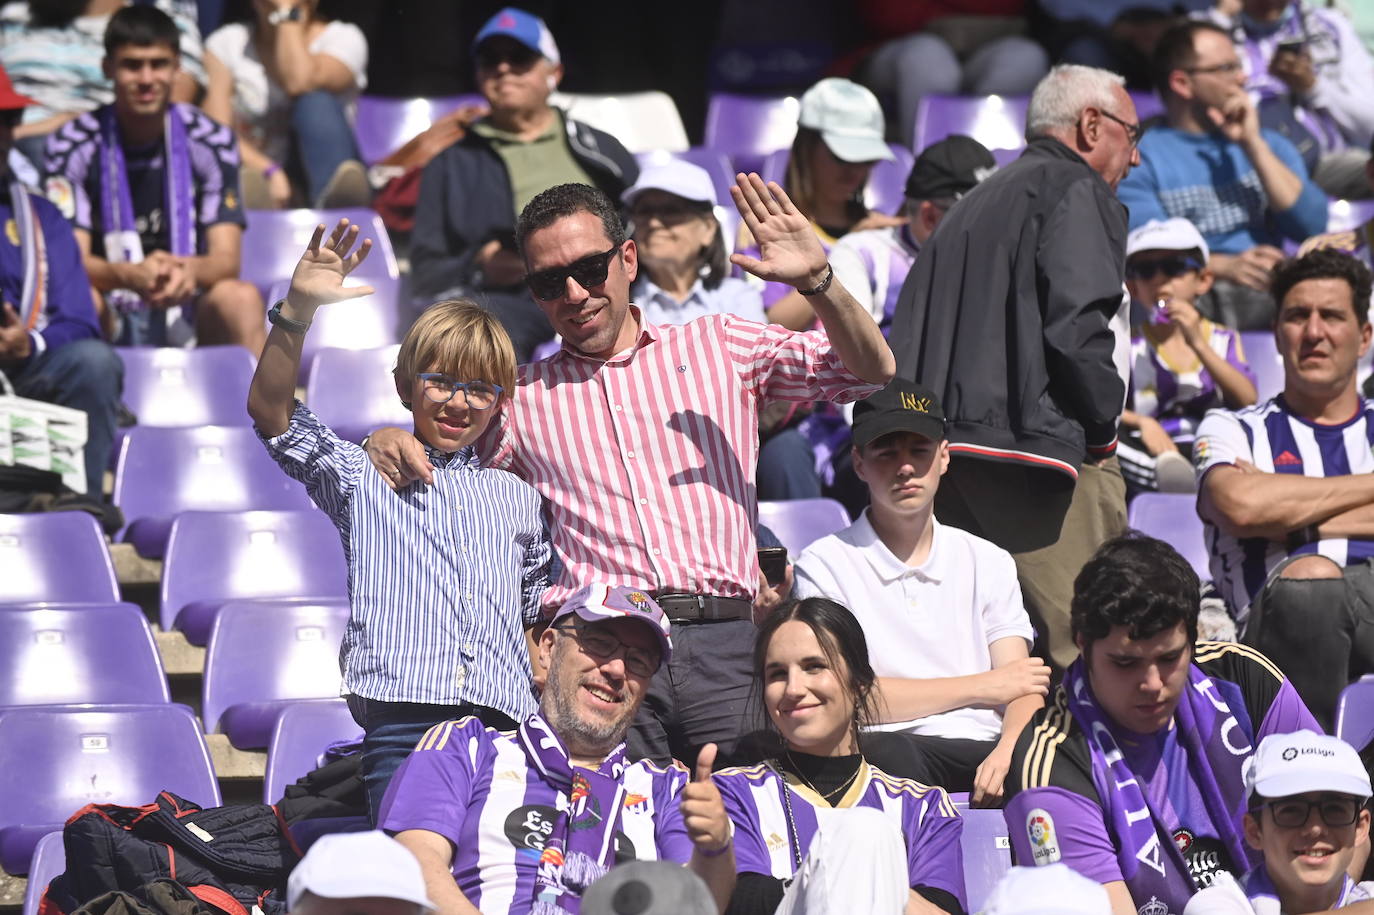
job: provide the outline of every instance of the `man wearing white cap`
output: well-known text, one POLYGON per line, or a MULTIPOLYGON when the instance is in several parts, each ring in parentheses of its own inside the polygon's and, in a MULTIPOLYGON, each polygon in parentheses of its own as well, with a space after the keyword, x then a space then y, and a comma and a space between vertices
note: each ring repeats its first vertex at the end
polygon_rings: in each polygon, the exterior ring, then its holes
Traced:
POLYGON ((722 911, 735 883, 731 829, 721 797, 709 778, 716 751, 712 743, 702 750, 692 782, 681 765, 663 769, 647 761, 628 762, 623 740, 655 672, 672 654, 669 622, 656 602, 643 591, 594 583, 573 594, 559 609, 538 642, 540 668, 548 671, 539 710, 513 732, 496 732, 472 717, 443 723, 429 730, 395 776, 383 805, 380 824, 420 859, 428 892, 441 915, 578 912, 584 890, 620 861, 664 859, 688 865, 706 882, 722 911))
POLYGON ((288 879, 288 909, 295 915, 427 915, 434 907, 426 894, 424 877, 415 856, 395 840, 379 831, 325 835, 313 844, 288 879))
POLYGON ((472 47, 477 86, 490 107, 490 114, 474 124, 464 138, 437 155, 423 170, 411 249, 415 299, 427 305, 442 298, 469 297, 498 314, 510 335, 520 362, 526 360, 535 345, 554 336, 548 322, 523 289, 524 265, 514 248, 514 228, 517 216, 533 196, 551 186, 567 182, 589 183, 615 199, 639 173, 634 159, 613 136, 569 119, 548 103, 563 74, 559 50, 546 24, 531 13, 510 6, 495 13, 477 34, 472 47))
POLYGON ((1263 860, 1236 885, 1229 882, 1202 890, 1188 905, 1185 915, 1216 915, 1253 910, 1258 915, 1306 913, 1348 908, 1352 913, 1374 911, 1374 882, 1355 883, 1347 873, 1358 851, 1368 854, 1370 813, 1366 806, 1372 792, 1370 779, 1356 751, 1341 739, 1304 730, 1265 737, 1243 773, 1250 804, 1243 823, 1247 844, 1263 854, 1263 860))

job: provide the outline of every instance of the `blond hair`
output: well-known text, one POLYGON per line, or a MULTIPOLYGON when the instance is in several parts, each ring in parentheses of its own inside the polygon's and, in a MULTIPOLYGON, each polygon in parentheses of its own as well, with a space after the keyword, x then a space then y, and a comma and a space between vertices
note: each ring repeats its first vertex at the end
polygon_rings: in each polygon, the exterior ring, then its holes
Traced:
POLYGON ((409 385, 420 372, 439 372, 463 381, 482 380, 501 386, 504 390, 503 399, 513 395, 516 377, 516 360, 512 343, 504 327, 494 315, 475 303, 462 299, 441 301, 427 308, 409 329, 402 341, 394 374, 397 380, 409 385))

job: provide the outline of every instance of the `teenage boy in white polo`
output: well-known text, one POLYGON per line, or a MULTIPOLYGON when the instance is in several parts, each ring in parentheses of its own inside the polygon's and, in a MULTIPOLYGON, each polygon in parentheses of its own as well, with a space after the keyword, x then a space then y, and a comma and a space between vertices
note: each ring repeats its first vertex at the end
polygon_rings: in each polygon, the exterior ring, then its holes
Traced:
POLYGON ((882 731, 904 732, 904 740, 869 739, 865 751, 885 770, 940 785, 952 791, 971 791, 975 804, 997 805, 1016 739, 1048 692, 1049 668, 1028 652, 1035 634, 1025 609, 1011 554, 988 541, 937 522, 932 511, 936 492, 949 462, 943 411, 932 391, 900 378, 855 407, 853 427, 853 462, 856 473, 868 486, 871 504, 852 526, 809 546, 795 562, 796 597, 827 596, 851 609, 864 627, 881 692, 882 731))
POLYGON ((1250 808, 1243 818, 1246 843, 1263 854, 1263 861, 1241 879, 1239 886, 1229 878, 1199 892, 1184 910, 1189 915, 1219 915, 1226 912, 1254 912, 1260 915, 1321 912, 1363 903, 1351 912, 1374 907, 1374 882, 1356 883, 1347 874, 1358 852, 1367 856, 1371 815, 1367 807, 1372 785, 1356 751, 1341 739, 1306 730, 1266 736, 1246 765, 1244 779, 1250 808))

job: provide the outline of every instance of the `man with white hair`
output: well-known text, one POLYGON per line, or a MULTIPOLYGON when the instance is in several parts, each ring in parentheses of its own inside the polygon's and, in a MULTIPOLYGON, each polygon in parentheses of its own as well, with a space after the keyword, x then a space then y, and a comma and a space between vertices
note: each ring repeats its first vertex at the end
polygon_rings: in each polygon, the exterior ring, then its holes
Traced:
POLYGON ((921 251, 898 300, 890 336, 899 375, 934 390, 949 417, 949 467, 935 501, 938 520, 989 540, 1013 554, 1027 607, 1039 620, 1054 662, 1062 669, 1077 655, 1069 634, 1068 611, 1074 576, 1098 545, 1125 528, 1124 485, 1114 453, 1129 353, 1123 286, 1127 214, 1113 192, 1138 159, 1141 126, 1120 76, 1094 68, 1062 64, 1034 89, 1027 117, 1028 150, 1022 157, 982 182, 954 206, 921 251))

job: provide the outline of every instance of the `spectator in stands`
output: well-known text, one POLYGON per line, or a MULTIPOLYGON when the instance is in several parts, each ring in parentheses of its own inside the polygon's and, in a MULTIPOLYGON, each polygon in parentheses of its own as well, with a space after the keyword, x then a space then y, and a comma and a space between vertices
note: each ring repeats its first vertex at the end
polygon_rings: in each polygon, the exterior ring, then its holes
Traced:
POLYGON ((1369 507, 1374 495, 1374 407, 1362 399, 1356 387, 1356 363, 1368 350, 1371 338, 1368 310, 1371 286, 1370 270, 1353 258, 1332 250, 1318 250, 1281 266, 1272 290, 1279 307, 1274 332, 1285 375, 1283 396, 1239 412, 1212 411, 1199 426, 1194 454, 1199 476, 1198 512, 1204 521, 1211 550, 1213 578, 1242 625, 1243 640, 1268 654, 1291 678, 1320 721, 1331 724, 1340 691, 1351 677, 1374 671, 1374 632, 1370 601, 1374 594, 1374 533, 1369 507))
POLYGON ((426 895, 424 878, 415 856, 394 839, 378 830, 358 833, 326 834, 313 843, 288 877, 287 904, 292 915, 426 915, 435 908, 426 895))
POLYGON ((1232 880, 1220 881, 1200 891, 1188 905, 1186 915, 1220 915, 1224 913, 1315 912, 1351 907, 1350 912, 1374 911, 1374 883, 1355 883, 1347 873, 1359 847, 1369 845, 1370 811, 1365 807, 1372 793, 1370 779, 1355 749, 1339 738, 1303 730, 1265 737, 1244 770, 1249 807, 1243 820, 1246 843, 1261 853, 1264 859, 1237 884, 1232 880))
POLYGON ((1150 222, 1130 233, 1127 240, 1126 280, 1135 308, 1132 348, 1132 405, 1122 415, 1122 426, 1129 431, 1118 450, 1128 488, 1135 491, 1195 492, 1196 483, 1190 458, 1197 425, 1209 409, 1222 406, 1235 410, 1253 405, 1257 396, 1254 376, 1245 360, 1238 333, 1201 317, 1195 303, 1212 285, 1206 242, 1188 220, 1178 218, 1150 222))
POLYGON ((544 21, 517 8, 504 8, 481 28, 473 45, 478 87, 490 106, 490 115, 472 124, 465 136, 429 162, 422 175, 411 250, 415 298, 426 301, 455 296, 470 297, 494 311, 509 331, 519 362, 528 358, 536 345, 554 336, 548 321, 521 286, 526 268, 514 246, 515 220, 532 198, 549 187, 570 182, 591 184, 615 200, 639 175, 634 158, 612 136, 569 119, 547 102, 563 74, 558 48, 544 21))
POLYGON ((963 823, 944 789, 889 775, 865 760, 861 733, 876 717, 881 702, 864 632, 855 616, 836 601, 816 597, 785 602, 759 628, 752 653, 763 720, 775 736, 776 756, 759 765, 724 770, 713 776, 734 826, 736 864, 740 874, 730 911, 739 915, 772 915, 774 911, 963 913, 967 907, 960 840, 963 823))
POLYGON ((1082 655, 1018 741, 1008 779, 1009 798, 1004 811, 1015 859, 1040 866, 1060 861, 1106 887, 1114 913, 1181 912, 1190 897, 1222 871, 1240 875, 1259 860, 1245 843, 1239 825, 1247 800, 1242 772, 1256 745, 1266 735, 1319 728, 1296 691, 1276 666, 1253 649, 1233 643, 1196 641, 1200 582, 1189 564, 1164 542, 1132 533, 1105 543, 1077 576, 1072 603, 1073 635, 1082 655))
POLYGON ((766 321, 758 288, 730 274, 729 252, 732 246, 713 212, 718 200, 710 176, 704 169, 682 160, 674 159, 646 168, 621 198, 627 211, 642 270, 630 292, 648 320, 656 324, 682 324, 708 314, 730 314, 762 323, 766 321))
POLYGON ((1123 75, 1129 87, 1147 89, 1152 86, 1150 62, 1155 46, 1165 30, 1174 23, 1180 9, 1199 11, 1210 5, 1214 0, 1039 0, 1032 16, 1032 33, 1047 47, 1053 60, 1109 69, 1123 75))
POLYGON ((252 20, 224 25, 205 39, 207 90, 202 106, 212 117, 236 130, 243 167, 245 201, 254 208, 281 208, 295 204, 323 208, 362 207, 371 201, 371 190, 357 148, 352 125, 356 97, 365 86, 369 43, 357 25, 320 18, 317 0, 252 0, 252 20))
POLYGON ((656 669, 668 663, 673 650, 668 619, 658 605, 642 591, 596 583, 569 595, 538 640, 539 666, 548 671, 538 711, 525 718, 515 732, 501 733, 470 717, 437 725, 425 735, 397 774, 383 807, 382 826, 419 858, 428 893, 440 913, 560 911, 577 912, 582 892, 622 857, 687 863, 707 884, 722 912, 736 879, 730 822, 710 774, 716 747, 708 744, 698 757, 692 783, 680 764, 663 769, 647 761, 630 761, 623 740, 656 669))
MULTIPOLYGON (((1315 236, 1307 240, 1299 250, 1299 257, 1319 248, 1331 248, 1356 257, 1374 271, 1374 218, 1362 225, 1348 231, 1327 233, 1315 236)), ((1365 177, 1369 193, 1374 196, 1374 160, 1365 167, 1365 177)), ((1374 142, 1370 151, 1374 154, 1374 142)))
POLYGON ((30 99, 15 92, 4 71, 0 68, 0 180, 8 186, 8 195, 0 204, 0 220, 6 227, 0 246, 0 368, 19 395, 85 411, 87 418, 85 457, 86 495, 95 501, 102 498, 104 473, 109 463, 123 378, 123 363, 102 340, 92 300, 91 288, 71 227, 51 203, 16 180, 6 165, 17 126, 30 99))
POLYGON ((414 433, 423 444, 434 482, 395 492, 369 468, 363 449, 338 437, 294 397, 304 336, 318 307, 372 293, 370 287, 344 288, 342 283, 370 251, 370 239, 350 255, 359 230, 342 219, 326 241, 320 225, 295 271, 288 295, 267 314, 273 326, 250 388, 248 410, 269 453, 338 526, 349 566, 350 622, 341 653, 343 684, 353 716, 365 732, 361 769, 374 822, 391 775, 429 727, 451 718, 474 716, 497 729, 511 729, 533 711, 530 656, 522 630, 538 621, 551 556, 538 493, 509 473, 484 467, 473 446, 515 389, 515 362, 509 339, 496 318, 468 301, 442 301, 424 312, 407 333, 397 357, 395 384, 398 397, 414 414, 414 433), (429 517, 450 517, 461 530, 462 548, 437 548, 426 531, 429 517))
POLYGON ((1302 0, 1240 0, 1229 14, 1219 4, 1210 11, 1210 20, 1230 31, 1242 54, 1247 75, 1246 88, 1257 99, 1262 123, 1283 133, 1300 150, 1316 184, 1333 197, 1368 197, 1364 176, 1370 142, 1374 137, 1374 60, 1361 43, 1351 22, 1339 9, 1302 0))
POLYGON ((896 113, 897 140, 906 146, 912 142, 917 111, 922 99, 929 94, 964 95, 1026 95, 1049 70, 1050 59, 1043 47, 1026 35, 1023 14, 1032 5, 1021 0, 964 0, 956 3, 903 0, 863 0, 852 7, 867 33, 883 42, 858 66, 859 80, 892 103, 888 109, 896 113))
POLYGON ((1047 643, 1052 665, 1067 666, 1075 655, 1066 614, 1074 575, 1099 544, 1125 528, 1124 485, 1114 453, 1128 367, 1129 327, 1122 298, 1126 215, 1113 193, 1138 157, 1134 146, 1140 132, 1133 103, 1115 74, 1078 66, 1058 66, 1035 89, 1027 114, 1028 151, 965 195, 923 247, 898 300, 890 335, 901 377, 917 381, 937 394, 950 420, 950 466, 937 494, 936 513, 941 522, 985 538, 1014 555, 1025 602, 1047 643))
POLYGON ((971 792, 975 806, 997 806, 1016 739, 1049 690, 1050 670, 1040 659, 1028 657, 1035 634, 1022 602, 1012 556, 986 540, 936 522, 933 503, 949 461, 944 416, 937 396, 917 384, 899 379, 854 407, 853 469, 867 485, 871 504, 851 527, 813 542, 795 562, 797 597, 824 596, 853 609, 872 648, 869 657, 877 674, 878 714, 873 722, 880 730, 899 732, 904 739, 873 743, 873 758, 887 770, 959 792, 971 792))
MULTIPOLYGON (((104 38, 110 17, 131 0, 13 0, 0 8, 0 62, 10 74, 18 91, 35 100, 15 134, 18 147, 40 169, 43 164, 43 145, 47 136, 75 117, 115 101, 109 75, 103 70, 104 38)), ((172 17, 177 26, 181 65, 172 81, 172 97, 175 102, 193 103, 206 81, 202 58, 201 35, 197 25, 197 8, 194 0, 154 0, 154 5, 172 17)))
POLYGON ((837 274, 859 303, 867 308, 884 332, 888 332, 902 285, 922 245, 930 238, 948 210, 980 182, 996 170, 996 163, 990 152, 977 141, 965 136, 953 135, 930 145, 917 158, 905 186, 905 221, 899 225, 851 232, 839 239, 831 250, 831 262, 837 274))
MULTIPOLYGON (((517 396, 478 445, 488 465, 512 470, 546 496, 553 545, 565 568, 544 599, 554 607, 588 579, 635 587, 655 595, 672 621, 681 656, 657 674, 631 741, 631 757, 694 759, 701 745, 716 741, 727 759, 734 749, 752 680, 749 653, 753 630, 751 602, 760 584, 753 485, 759 408, 773 401, 855 400, 886 384, 892 373, 891 353, 872 319, 834 279, 816 235, 784 191, 753 176, 740 176, 733 197, 749 231, 762 245, 759 259, 735 253, 731 262, 763 279, 785 281, 812 294, 824 329, 806 334, 717 314, 678 326, 653 325, 628 298, 638 271, 637 246, 626 238, 618 211, 603 194, 586 185, 561 185, 536 196, 523 213, 516 235, 528 269, 528 288, 563 337, 562 349, 548 359, 520 368, 517 396)), ((415 437, 391 428, 374 433, 367 447, 374 466, 398 487, 432 474, 415 437)))
POLYGON ((89 276, 105 307, 122 325, 116 336, 121 345, 169 345, 237 343, 258 354, 264 340, 262 297, 253 285, 238 278, 244 215, 238 188, 238 157, 233 133, 192 106, 171 102, 171 87, 180 68, 176 25, 154 6, 132 6, 115 13, 106 32, 105 71, 115 84, 115 101, 66 124, 48 139, 46 151, 47 195, 74 224, 89 276))
POLYGON ((1324 194, 1310 179, 1297 151, 1281 134, 1261 126, 1256 106, 1245 90, 1243 66, 1228 32, 1207 22, 1185 22, 1170 29, 1160 40, 1155 57, 1156 82, 1166 109, 1166 125, 1151 129, 1140 143, 1141 167, 1121 184, 1120 197, 1129 209, 1131 228, 1172 217, 1187 218, 1200 230, 1210 249, 1209 265, 1217 279, 1208 316, 1238 330, 1269 326, 1273 307, 1266 293, 1273 266, 1283 257, 1279 247, 1284 237, 1298 242, 1325 229, 1327 203, 1324 194))

